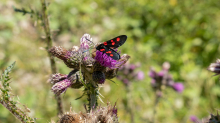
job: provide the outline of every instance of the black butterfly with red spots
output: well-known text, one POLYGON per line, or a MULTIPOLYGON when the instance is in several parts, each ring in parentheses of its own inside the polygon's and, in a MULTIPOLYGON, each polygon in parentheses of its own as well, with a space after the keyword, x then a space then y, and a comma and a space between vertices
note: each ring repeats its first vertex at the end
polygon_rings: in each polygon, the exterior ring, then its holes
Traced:
POLYGON ((122 45, 124 44, 127 39, 127 36, 125 35, 120 35, 122 36, 118 36, 112 39, 101 44, 96 47, 96 49, 100 51, 101 52, 105 53, 109 56, 115 60, 119 60, 120 59, 120 55, 114 50, 113 49, 117 48, 122 45))

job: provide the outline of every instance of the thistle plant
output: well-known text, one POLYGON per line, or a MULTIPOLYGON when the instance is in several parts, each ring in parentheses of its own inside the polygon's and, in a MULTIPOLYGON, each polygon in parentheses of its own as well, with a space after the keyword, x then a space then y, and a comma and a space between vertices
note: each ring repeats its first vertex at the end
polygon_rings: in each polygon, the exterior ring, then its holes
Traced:
POLYGON ((118 74, 117 79, 121 81, 122 81, 125 86, 129 86, 132 82, 135 82, 140 81, 144 79, 144 72, 139 70, 138 72, 137 70, 141 65, 139 63, 135 64, 126 63, 125 65, 120 68, 118 74))
POLYGON ((154 113, 153 122, 155 122, 156 108, 159 102, 159 101, 163 94, 163 90, 167 87, 169 87, 175 90, 176 92, 181 93, 184 89, 184 85, 182 83, 178 82, 174 82, 174 81, 171 75, 168 73, 170 68, 170 64, 168 62, 164 62, 162 66, 162 70, 160 72, 156 72, 152 67, 150 71, 149 70, 149 75, 151 78, 151 83, 152 87, 155 92, 155 96, 154 113))
POLYGON ((76 46, 68 50, 60 46, 55 46, 48 50, 52 55, 60 59, 65 63, 68 68, 74 69, 67 75, 66 75, 58 73, 51 75, 50 81, 53 85, 52 90, 56 95, 59 95, 66 91, 69 88, 78 89, 83 87, 84 89, 84 94, 82 95, 87 95, 88 102, 88 109, 87 113, 93 110, 94 112, 98 105, 97 99, 101 97, 99 97, 100 93, 98 90, 100 84, 104 84, 106 80, 107 79, 111 79, 115 77, 116 77, 118 69, 128 61, 129 57, 127 54, 122 55, 120 59, 119 60, 115 60, 110 57, 104 53, 97 50, 95 55, 91 56, 90 54, 90 50, 91 48, 95 48, 93 44, 92 43, 92 39, 89 34, 84 34, 80 40, 80 47, 76 46))
MULTIPOLYGON (((10 83, 11 83, 10 79, 9 74, 14 66, 15 65, 15 61, 14 63, 5 69, 5 70, 0 77, 0 103, 6 108, 19 120, 23 123, 28 123, 35 122, 35 118, 32 118, 27 115, 28 112, 19 108, 18 104, 20 104, 19 102, 14 100, 14 96, 12 95, 10 91, 11 91, 10 83)), ((30 110, 25 106, 28 111, 30 110)))
POLYGON ((144 75, 143 71, 137 70, 141 65, 139 63, 135 64, 126 63, 126 64, 119 69, 117 79, 121 81, 125 87, 126 91, 126 97, 123 99, 125 104, 125 108, 128 113, 129 113, 130 117, 130 119, 131 123, 135 122, 134 121, 135 114, 134 114, 132 110, 133 108, 133 101, 131 99, 135 97, 132 97, 132 85, 131 87, 132 82, 136 82, 140 81, 144 79, 144 75))

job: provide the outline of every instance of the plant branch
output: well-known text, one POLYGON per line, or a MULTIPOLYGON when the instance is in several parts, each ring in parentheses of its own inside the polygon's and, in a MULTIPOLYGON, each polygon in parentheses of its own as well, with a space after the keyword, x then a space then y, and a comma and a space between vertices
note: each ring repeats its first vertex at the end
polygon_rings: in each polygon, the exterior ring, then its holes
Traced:
MULTIPOLYGON (((44 30, 46 35, 47 45, 47 52, 52 46, 53 41, 52 43, 52 41, 51 34, 48 17, 47 11, 47 7, 46 2, 45 0, 41 0, 42 8, 42 18, 44 30)), ((57 73, 56 63, 54 58, 48 51, 48 54, 50 61, 52 74, 57 73)), ((61 97, 56 95, 55 94, 56 101, 57 99, 57 104, 58 114, 61 114, 59 115, 63 114, 63 110, 61 97)))

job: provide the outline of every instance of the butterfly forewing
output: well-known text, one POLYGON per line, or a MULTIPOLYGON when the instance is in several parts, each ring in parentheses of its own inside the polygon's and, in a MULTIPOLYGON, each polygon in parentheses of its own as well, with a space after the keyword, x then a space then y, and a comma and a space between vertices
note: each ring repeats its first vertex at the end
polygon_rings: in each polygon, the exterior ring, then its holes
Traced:
POLYGON ((103 43, 104 46, 115 49, 116 48, 117 48, 122 45, 124 44, 127 39, 127 36, 125 35, 121 35, 119 36, 118 36, 110 40, 103 43))
POLYGON ((104 44, 100 44, 97 48, 96 46, 96 49, 106 54, 115 60, 119 60, 120 59, 120 55, 114 50, 110 48, 105 46, 104 44))

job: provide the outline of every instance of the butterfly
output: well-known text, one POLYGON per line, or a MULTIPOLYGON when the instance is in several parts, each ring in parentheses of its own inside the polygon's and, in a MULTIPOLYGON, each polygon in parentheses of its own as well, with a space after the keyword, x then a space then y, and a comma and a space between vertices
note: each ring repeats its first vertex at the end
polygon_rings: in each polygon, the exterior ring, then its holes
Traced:
POLYGON ((125 35, 121 35, 119 36, 118 36, 101 44, 96 47, 97 51, 98 49, 99 51, 104 53, 111 57, 111 58, 115 60, 119 60, 120 58, 119 52, 118 54, 114 49, 119 47, 124 44, 127 39, 127 36, 125 35))

